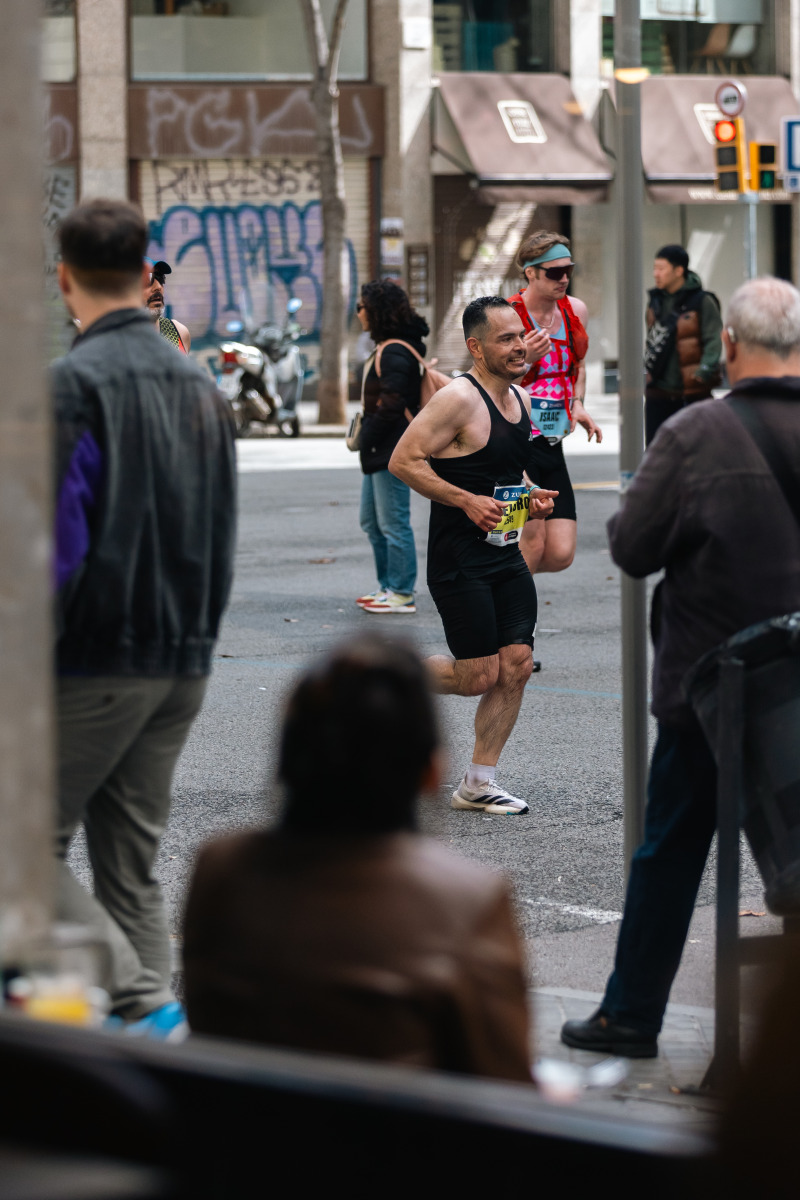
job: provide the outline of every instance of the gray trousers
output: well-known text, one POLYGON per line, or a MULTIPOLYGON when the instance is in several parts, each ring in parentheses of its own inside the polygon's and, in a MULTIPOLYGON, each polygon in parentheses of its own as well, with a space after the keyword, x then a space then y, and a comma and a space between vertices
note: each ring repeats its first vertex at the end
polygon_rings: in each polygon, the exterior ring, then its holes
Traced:
POLYGON ((153 876, 153 865, 169 814, 171 784, 175 766, 191 725, 201 705, 207 679, 95 677, 60 677, 57 686, 58 753, 58 795, 56 821, 57 919, 83 924, 107 952, 101 967, 101 982, 111 996, 113 1013, 134 1020, 171 1001, 169 936, 161 888, 153 876), (82 887, 64 861, 69 843, 79 824, 83 823, 94 881, 94 896, 82 887))

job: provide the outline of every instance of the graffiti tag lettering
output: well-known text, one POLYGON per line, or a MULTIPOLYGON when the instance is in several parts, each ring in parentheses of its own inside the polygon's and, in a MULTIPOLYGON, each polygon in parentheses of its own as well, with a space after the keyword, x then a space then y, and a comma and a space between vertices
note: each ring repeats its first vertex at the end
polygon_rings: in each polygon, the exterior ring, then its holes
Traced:
POLYGON ((228 159, 223 162, 204 160, 188 162, 153 161, 152 166, 152 196, 156 215, 162 215, 166 208, 178 204, 197 206, 232 203, 276 197, 312 199, 318 196, 320 189, 318 161, 290 159, 276 160, 248 160, 228 159))
MULTIPOLYGON (((302 205, 289 200, 281 204, 213 204, 196 207, 182 202, 171 206, 150 223, 151 244, 148 253, 173 265, 174 272, 168 286, 169 310, 189 325, 193 335, 193 349, 214 346, 225 333, 226 324, 237 317, 257 323, 282 320, 287 301, 295 295, 303 301, 303 324, 312 340, 318 342, 322 297, 322 223, 320 201, 312 200, 302 205)), ((355 304, 356 262, 354 247, 348 240, 346 253, 347 275, 345 291, 350 312, 355 304)), ((172 182, 175 188, 188 186, 186 178, 172 182)))
MULTIPOLYGON (((178 89, 150 86, 143 99, 146 139, 142 147, 143 154, 152 159, 177 155, 216 158, 230 156, 253 157, 290 152, 293 148, 301 153, 312 153, 315 145, 315 116, 308 87, 293 88, 282 102, 275 105, 271 94, 255 88, 233 91, 229 88, 178 89)), ((368 156, 375 153, 376 134, 361 95, 347 95, 346 128, 343 114, 341 141, 343 153, 352 156, 368 156)))

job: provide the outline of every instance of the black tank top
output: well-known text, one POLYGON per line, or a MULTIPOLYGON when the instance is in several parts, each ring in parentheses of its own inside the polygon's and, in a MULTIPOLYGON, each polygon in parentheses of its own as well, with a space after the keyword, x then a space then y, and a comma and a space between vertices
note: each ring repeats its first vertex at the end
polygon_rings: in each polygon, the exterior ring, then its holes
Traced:
MULTIPOLYGON (((516 388, 511 388, 519 403, 520 419, 515 424, 505 418, 487 393, 472 375, 463 375, 478 389, 489 411, 491 424, 488 441, 482 448, 468 455, 444 458, 430 457, 430 465, 440 478, 472 494, 491 496, 496 486, 519 484, 530 457, 532 434, 530 417, 516 388)), ((470 577, 481 576, 507 567, 512 559, 520 554, 518 543, 500 547, 486 543, 484 532, 471 522, 462 509, 432 501, 429 528, 428 557, 428 581, 435 582, 451 581, 460 573, 470 577)))

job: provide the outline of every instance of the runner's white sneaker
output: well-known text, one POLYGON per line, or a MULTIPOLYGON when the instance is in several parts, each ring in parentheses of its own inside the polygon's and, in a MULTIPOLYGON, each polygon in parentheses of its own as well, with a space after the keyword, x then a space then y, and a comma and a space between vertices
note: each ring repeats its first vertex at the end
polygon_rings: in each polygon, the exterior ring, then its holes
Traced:
POLYGON ((484 781, 475 789, 468 787, 465 776, 458 788, 452 795, 451 805, 453 809, 482 811, 504 815, 523 815, 529 812, 529 805, 522 800, 511 795, 493 780, 484 781))
POLYGON ((363 611, 379 613, 415 613, 416 609, 413 594, 402 594, 388 591, 382 596, 377 598, 362 606, 363 611))
POLYGON ((355 602, 359 607, 363 607, 375 601, 381 601, 385 599, 386 593, 383 589, 379 588, 374 591, 357 598, 355 602))

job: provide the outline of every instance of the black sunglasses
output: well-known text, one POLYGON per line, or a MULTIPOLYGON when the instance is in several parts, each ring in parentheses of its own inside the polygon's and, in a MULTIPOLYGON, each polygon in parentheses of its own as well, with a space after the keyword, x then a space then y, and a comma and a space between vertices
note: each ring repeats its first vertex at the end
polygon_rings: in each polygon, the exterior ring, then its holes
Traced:
POLYGON ((150 272, 148 280, 149 287, 150 285, 151 287, 154 281, 158 282, 163 288, 165 284, 165 276, 151 272, 150 272))
POLYGON ((570 264, 566 266, 546 268, 541 268, 545 277, 552 281, 559 282, 566 276, 567 280, 570 280, 574 271, 575 264, 570 264))
POLYGON ((364 303, 360 301, 356 303, 355 309, 356 313, 360 313, 365 307, 364 303))

